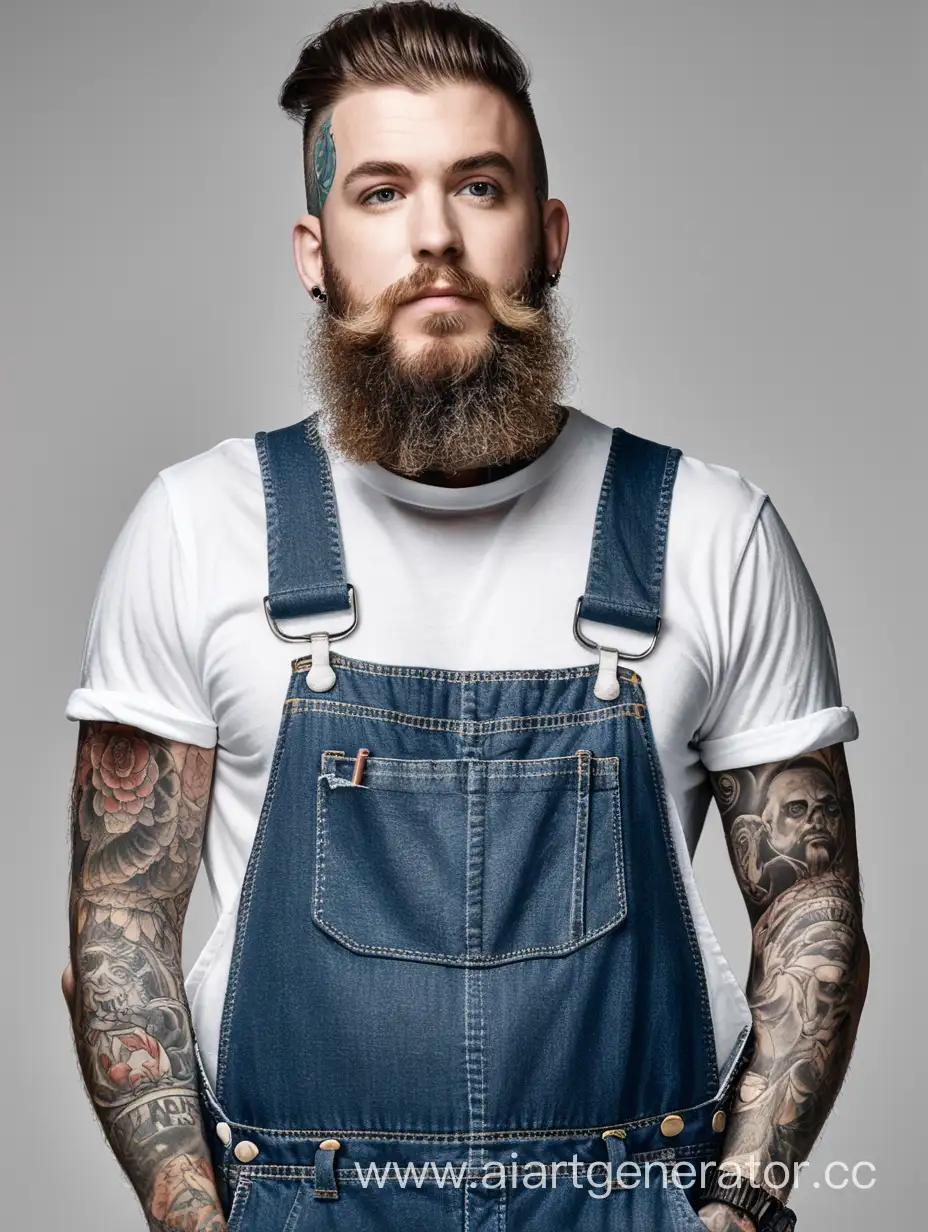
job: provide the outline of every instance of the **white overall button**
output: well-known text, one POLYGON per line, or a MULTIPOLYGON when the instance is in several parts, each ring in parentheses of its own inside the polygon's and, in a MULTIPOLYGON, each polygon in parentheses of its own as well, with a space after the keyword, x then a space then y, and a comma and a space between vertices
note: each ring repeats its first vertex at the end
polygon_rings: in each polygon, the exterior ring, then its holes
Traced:
POLYGON ((327 691, 334 687, 336 680, 335 673, 330 664, 329 657, 329 636, 325 633, 311 634, 310 640, 312 664, 305 677, 308 688, 316 692, 327 691))
POLYGON ((229 1146, 232 1136, 230 1125, 225 1122, 220 1122, 216 1124, 215 1131, 218 1137, 224 1145, 229 1146))
POLYGON ((244 1163, 251 1162, 259 1153, 259 1148, 252 1142, 248 1140, 243 1140, 236 1145, 233 1152, 237 1159, 244 1163))

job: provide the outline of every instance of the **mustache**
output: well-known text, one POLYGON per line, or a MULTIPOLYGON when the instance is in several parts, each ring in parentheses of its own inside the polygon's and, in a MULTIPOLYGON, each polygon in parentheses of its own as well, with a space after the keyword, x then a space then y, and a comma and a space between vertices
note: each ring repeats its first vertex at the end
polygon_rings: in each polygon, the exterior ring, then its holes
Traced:
POLYGON ((526 272, 513 284, 497 288, 474 272, 452 265, 436 267, 420 264, 408 275, 391 284, 368 304, 355 309, 347 303, 343 311, 330 313, 331 322, 346 341, 364 345, 380 339, 386 335, 395 310, 401 305, 414 299, 435 283, 447 284, 462 296, 480 302, 498 324, 519 333, 532 333, 544 327, 546 320, 545 308, 528 303, 527 294, 531 280, 531 271, 526 272))

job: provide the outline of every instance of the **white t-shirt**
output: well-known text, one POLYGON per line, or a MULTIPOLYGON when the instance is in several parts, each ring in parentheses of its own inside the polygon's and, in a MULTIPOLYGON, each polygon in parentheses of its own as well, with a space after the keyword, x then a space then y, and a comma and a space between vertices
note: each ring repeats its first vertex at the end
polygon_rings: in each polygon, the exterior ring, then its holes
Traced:
MULTIPOLYGON (((68 718, 118 721, 176 740, 218 749, 203 859, 219 921, 185 981, 207 1076, 215 1083, 218 1038, 240 891, 264 796, 292 660, 301 649, 277 640, 267 625, 262 602, 267 590, 266 525, 260 473, 253 439, 232 439, 161 472, 142 496, 113 547, 94 601, 79 687, 67 702, 68 718)), ((633 666, 643 680, 689 896, 706 968, 720 1066, 752 1015, 705 915, 690 863, 709 803, 707 772, 785 758, 857 736, 855 715, 841 703, 834 653, 824 613, 795 545, 766 495, 732 469, 681 458, 669 520, 660 638, 653 653, 633 666)), ((585 585, 594 520, 612 430, 574 409, 556 441, 533 463, 499 480, 462 489, 435 486, 330 457, 348 579, 356 589, 360 618, 357 630, 335 648, 348 656, 395 665, 474 669, 561 668, 596 661, 573 637, 574 606, 585 585)), ((587 637, 634 653, 650 639, 585 621, 587 637)), ((345 627, 345 612, 281 624, 289 631, 345 627)))

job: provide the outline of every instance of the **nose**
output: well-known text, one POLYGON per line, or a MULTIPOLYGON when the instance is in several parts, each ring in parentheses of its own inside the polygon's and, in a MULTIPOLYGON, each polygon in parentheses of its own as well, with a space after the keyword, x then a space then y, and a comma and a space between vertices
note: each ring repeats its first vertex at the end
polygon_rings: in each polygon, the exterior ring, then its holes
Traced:
POLYGON ((463 239, 456 217, 444 191, 440 189, 423 189, 411 214, 410 225, 410 245, 412 254, 417 262, 424 263, 432 262, 441 263, 459 260, 463 253, 463 239))

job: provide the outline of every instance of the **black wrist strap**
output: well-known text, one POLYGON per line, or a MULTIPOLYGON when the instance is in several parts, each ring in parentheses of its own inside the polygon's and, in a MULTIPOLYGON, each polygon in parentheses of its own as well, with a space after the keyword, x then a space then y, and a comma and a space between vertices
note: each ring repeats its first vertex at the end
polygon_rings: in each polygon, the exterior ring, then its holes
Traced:
POLYGON ((724 1202, 752 1220, 756 1229, 760 1230, 768 1215, 786 1209, 781 1201, 768 1191, 737 1172, 720 1170, 716 1164, 706 1185, 694 1202, 697 1210, 711 1202, 724 1202))

